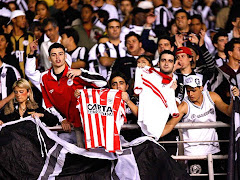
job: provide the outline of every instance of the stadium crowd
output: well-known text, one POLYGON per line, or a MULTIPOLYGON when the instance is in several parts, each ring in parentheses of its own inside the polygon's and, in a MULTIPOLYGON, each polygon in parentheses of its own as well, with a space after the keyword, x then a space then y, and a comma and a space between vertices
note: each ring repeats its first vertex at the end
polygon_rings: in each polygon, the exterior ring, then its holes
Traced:
MULTIPOLYGON (((83 140, 83 132, 79 112, 76 106, 80 91, 84 87, 99 88, 106 87, 123 91, 121 96, 125 103, 128 124, 139 124, 141 129, 125 131, 121 132, 125 139, 130 141, 145 134, 153 137, 157 140, 175 140, 179 138, 178 130, 172 130, 179 121, 186 122, 210 122, 221 121, 226 123, 230 122, 233 98, 239 97, 240 79, 240 9, 240 2, 236 0, 131 0, 29 0, 1 0, 0 5, 0 76, 0 125, 4 123, 30 115, 41 118, 46 125, 53 126, 59 123, 65 132, 59 134, 59 137, 72 143, 77 143, 79 147, 84 147, 84 142, 76 142, 77 137, 83 140), (157 79, 149 79, 151 83, 159 84, 159 88, 167 88, 164 96, 173 96, 174 102, 166 97, 169 111, 147 100, 152 100, 150 95, 146 97, 139 92, 139 78, 145 76, 145 71, 149 74, 155 72, 163 78, 162 82, 157 79), (146 115, 150 119, 158 118, 164 114, 168 117, 160 124, 152 124, 146 121, 146 115), (75 131, 70 131, 73 126, 75 131), (48 123, 47 119, 51 119, 48 123)), ((206 129, 184 130, 183 139, 187 141, 191 140, 198 141, 216 141, 220 139, 228 139, 228 128, 220 129, 206 129)), ((227 154, 227 144, 211 143, 185 143, 184 148, 184 155, 227 154)), ((177 145, 165 145, 167 152, 176 156, 177 145)))

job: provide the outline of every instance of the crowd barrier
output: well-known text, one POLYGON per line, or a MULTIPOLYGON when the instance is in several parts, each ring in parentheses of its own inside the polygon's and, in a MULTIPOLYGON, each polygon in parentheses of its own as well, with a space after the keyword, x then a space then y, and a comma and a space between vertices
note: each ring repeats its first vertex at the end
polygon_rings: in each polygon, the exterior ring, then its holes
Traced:
MULTIPOLYGON (((226 176, 227 174, 226 172, 220 173, 214 173, 214 167, 213 163, 214 159, 227 159, 228 157, 228 155, 217 155, 207 154, 209 155, 201 156, 190 156, 180 155, 172 156, 173 159, 178 160, 184 161, 185 160, 207 160, 208 162, 208 174, 190 174, 190 176, 200 176, 198 177, 204 176, 208 176, 209 178, 209 180, 214 180, 214 177, 217 176, 226 176)), ((188 142, 196 143, 197 142, 214 142, 212 141, 183 141, 182 138, 181 133, 181 129, 191 129, 210 128, 217 128, 230 127, 230 125, 222 122, 216 121, 218 122, 195 123, 178 123, 175 127, 175 129, 179 129, 180 136, 180 140, 178 141, 157 141, 161 144, 166 143, 173 143, 182 144, 188 142)), ((139 126, 135 124, 124 124, 122 127, 123 130, 130 130, 139 128, 139 126)), ((62 128, 59 124, 58 126, 50 127, 49 128, 50 130, 55 131, 62 131, 62 128)), ((216 142, 228 142, 228 140, 219 140, 216 142)))

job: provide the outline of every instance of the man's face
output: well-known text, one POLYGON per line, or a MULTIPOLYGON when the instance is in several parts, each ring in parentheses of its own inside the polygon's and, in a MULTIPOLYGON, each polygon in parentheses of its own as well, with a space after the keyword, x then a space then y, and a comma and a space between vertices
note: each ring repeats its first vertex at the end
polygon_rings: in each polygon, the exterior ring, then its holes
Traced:
POLYGON ((120 33, 121 32, 120 23, 116 21, 112 21, 114 22, 110 22, 108 25, 107 32, 110 40, 111 39, 115 39, 113 40, 119 39, 120 33))
POLYGON ((232 52, 231 55, 233 58, 233 59, 238 61, 239 63, 240 61, 240 44, 235 44, 232 52))
POLYGON ((35 6, 37 1, 35 0, 29 0, 28 3, 28 9, 33 12, 35 11, 35 6))
POLYGON ((186 29, 189 25, 191 21, 192 20, 188 20, 187 17, 186 13, 182 12, 181 12, 177 14, 176 17, 176 25, 178 29, 178 30, 182 30, 186 29))
POLYGON ((224 52, 225 45, 228 41, 228 37, 226 36, 221 36, 217 38, 219 39, 218 40, 216 44, 213 45, 217 48, 217 50, 220 52, 224 52))
POLYGON ((70 42, 70 41, 66 34, 62 34, 61 38, 62 36, 61 40, 61 44, 66 48, 67 48, 70 42))
POLYGON ((64 0, 54 0, 54 6, 55 8, 60 10, 64 8, 65 4, 64 0))
POLYGON ((121 1, 120 5, 120 9, 122 13, 122 14, 127 15, 131 14, 130 13, 133 9, 133 8, 130 1, 128 0, 123 0, 125 1, 121 1))
POLYGON ((138 52, 141 50, 142 44, 137 38, 137 37, 134 36, 130 36, 126 41, 126 45, 128 53, 132 55, 138 55, 138 52))
POLYGON ((195 87, 195 88, 188 86, 186 86, 186 89, 189 100, 194 103, 195 102, 196 102, 201 98, 202 94, 202 88, 203 90, 202 86, 200 87, 195 87))
POLYGON ((162 72, 167 75, 171 74, 173 70, 174 64, 174 56, 170 54, 162 54, 161 59, 160 57, 159 62, 158 64, 161 72, 162 72))
POLYGON ((158 46, 158 52, 160 53, 165 50, 172 50, 171 44, 169 40, 165 39, 161 39, 160 41, 159 39, 158 46))
POLYGON ((89 8, 85 7, 86 8, 82 8, 81 13, 81 18, 83 22, 83 23, 90 22, 92 18, 93 13, 92 12, 89 8))
POLYGON ((191 21, 190 28, 191 32, 196 33, 194 34, 199 34, 201 29, 202 29, 202 25, 200 21, 201 20, 194 18, 196 19, 192 19, 191 21))
POLYGON ((188 8, 192 8, 193 2, 193 0, 183 0, 182 5, 183 7, 188 8))
POLYGON ((124 92, 126 92, 128 88, 128 86, 123 78, 119 76, 116 76, 116 77, 112 79, 111 83, 111 87, 112 89, 116 89, 120 90, 124 92))
POLYGON ((12 20, 15 26, 20 27, 18 28, 24 29, 26 26, 26 21, 27 23, 26 18, 26 16, 19 16, 17 17, 12 20))
POLYGON ((44 30, 47 36, 50 40, 51 42, 55 42, 56 38, 57 37, 59 32, 58 33, 59 28, 57 27, 55 27, 51 24, 53 23, 49 23, 45 26, 44 30))
POLYGON ((181 67, 180 69, 185 69, 190 66, 191 66, 191 63, 190 63, 192 59, 191 57, 190 59, 186 53, 181 53, 176 55, 176 59, 178 60, 181 67))
POLYGON ((61 48, 53 48, 50 53, 49 59, 51 62, 53 67, 55 67, 59 68, 60 67, 65 66, 65 62, 66 56, 64 50, 61 48))

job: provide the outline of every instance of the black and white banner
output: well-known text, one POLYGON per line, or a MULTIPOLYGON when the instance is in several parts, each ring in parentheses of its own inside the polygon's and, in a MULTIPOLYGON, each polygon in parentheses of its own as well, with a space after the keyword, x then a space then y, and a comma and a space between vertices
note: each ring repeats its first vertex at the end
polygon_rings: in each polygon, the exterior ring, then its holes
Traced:
POLYGON ((139 179, 147 180, 152 179, 190 179, 189 175, 186 172, 176 161, 171 158, 165 150, 152 139, 147 137, 141 137, 130 142, 123 142, 123 154, 119 155, 107 152, 102 148, 88 150, 80 148, 61 139, 42 124, 39 119, 33 119, 30 117, 3 124, 0 128, 0 179, 37 179, 41 180, 50 179, 91 179, 95 180, 102 179, 106 180, 111 179, 115 180, 128 179, 138 180, 139 179))

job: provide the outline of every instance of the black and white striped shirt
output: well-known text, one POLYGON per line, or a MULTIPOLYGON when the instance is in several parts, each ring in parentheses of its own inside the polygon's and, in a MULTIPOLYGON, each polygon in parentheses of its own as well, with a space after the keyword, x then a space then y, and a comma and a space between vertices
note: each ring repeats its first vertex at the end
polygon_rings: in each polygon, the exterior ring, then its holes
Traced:
POLYGON ((154 9, 154 13, 156 17, 155 26, 160 25, 164 26, 162 27, 166 27, 168 26, 168 22, 171 20, 171 16, 168 10, 165 6, 161 5, 159 6, 154 9))
POLYGON ((73 51, 68 52, 70 55, 72 59, 72 62, 76 62, 80 60, 81 61, 83 61, 87 63, 88 59, 88 52, 86 48, 84 47, 78 47, 73 51))
POLYGON ((13 90, 12 91, 12 87, 15 81, 19 80, 21 77, 17 69, 10 65, 3 63, 1 67, 0 68, 0 75, 1 73, 0 80, 0 100, 1 100, 5 98, 11 94, 13 90))
POLYGON ((89 64, 89 71, 92 72, 96 72, 100 74, 105 78, 107 78, 108 73, 110 69, 109 67, 102 66, 99 61, 100 57, 104 57, 105 56, 104 53, 108 53, 106 54, 111 58, 116 58, 125 57, 126 53, 125 46, 122 42, 117 46, 116 46, 109 42, 105 42, 107 43, 103 43, 93 46, 93 47, 89 52, 89 56, 88 60, 89 64))

